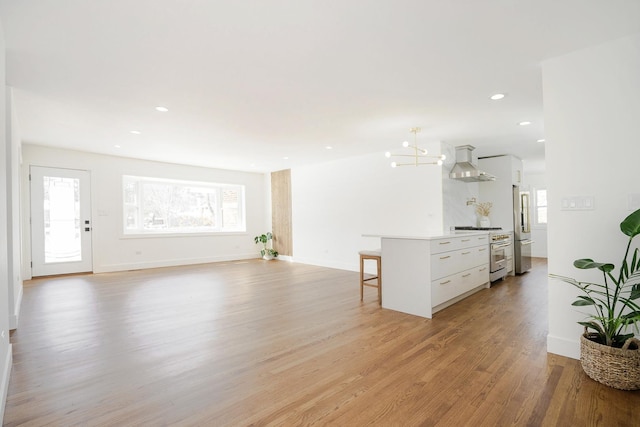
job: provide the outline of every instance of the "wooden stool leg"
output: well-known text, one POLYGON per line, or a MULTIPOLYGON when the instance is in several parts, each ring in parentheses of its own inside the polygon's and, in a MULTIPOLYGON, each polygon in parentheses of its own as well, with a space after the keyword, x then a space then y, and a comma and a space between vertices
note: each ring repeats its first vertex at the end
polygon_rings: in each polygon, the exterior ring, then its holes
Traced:
POLYGON ((378 302, 380 306, 382 302, 381 288, 382 284, 381 279, 381 258, 376 259, 377 267, 377 272, 378 292, 378 302))
POLYGON ((360 291, 361 301, 363 301, 364 278, 364 259, 361 255, 360 258, 360 291))

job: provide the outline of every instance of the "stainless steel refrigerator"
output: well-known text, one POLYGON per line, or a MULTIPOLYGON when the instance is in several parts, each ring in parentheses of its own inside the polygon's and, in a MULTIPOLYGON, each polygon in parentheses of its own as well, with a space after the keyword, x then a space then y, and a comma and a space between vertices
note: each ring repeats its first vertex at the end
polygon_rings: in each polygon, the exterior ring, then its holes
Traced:
POLYGON ((514 222, 514 250, 515 274, 521 274, 531 269, 531 246, 533 242, 531 239, 531 216, 530 212, 531 204, 529 192, 524 191, 520 191, 520 187, 514 185, 513 190, 514 222))

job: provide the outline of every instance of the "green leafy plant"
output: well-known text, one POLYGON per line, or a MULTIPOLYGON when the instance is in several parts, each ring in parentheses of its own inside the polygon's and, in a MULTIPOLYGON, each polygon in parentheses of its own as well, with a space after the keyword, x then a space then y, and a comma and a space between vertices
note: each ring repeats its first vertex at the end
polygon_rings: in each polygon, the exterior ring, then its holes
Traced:
POLYGON ((621 348, 626 340, 633 337, 634 333, 628 333, 628 326, 638 331, 637 324, 640 320, 640 307, 636 301, 640 296, 640 257, 638 248, 632 251, 631 263, 628 261, 631 250, 632 241, 640 232, 640 208, 625 218, 620 225, 620 229, 628 238, 626 249, 618 274, 614 273, 615 266, 611 263, 602 263, 596 262, 591 259, 578 259, 572 264, 579 269, 596 269, 602 272, 604 283, 581 282, 572 278, 551 274, 550 277, 559 279, 574 286, 582 291, 583 295, 579 295, 572 305, 577 306, 593 306, 596 314, 589 314, 590 320, 579 322, 589 332, 589 338, 604 345, 621 348))
POLYGON ((267 233, 254 237, 255 244, 262 243, 263 247, 260 252, 263 257, 266 255, 274 258, 278 256, 278 252, 273 249, 268 247, 268 242, 272 240, 273 236, 271 232, 267 232, 267 233))

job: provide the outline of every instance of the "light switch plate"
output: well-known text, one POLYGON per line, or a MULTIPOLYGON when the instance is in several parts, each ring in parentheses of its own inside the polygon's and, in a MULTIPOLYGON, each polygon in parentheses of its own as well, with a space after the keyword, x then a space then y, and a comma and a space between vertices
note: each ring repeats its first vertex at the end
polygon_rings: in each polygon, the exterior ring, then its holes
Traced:
POLYGON ((561 210, 582 210, 580 211, 589 210, 595 210, 595 202, 593 196, 566 196, 561 198, 561 210))
POLYGON ((640 209, 640 194, 636 193, 632 193, 634 194, 628 194, 628 209, 632 211, 634 211, 640 209))

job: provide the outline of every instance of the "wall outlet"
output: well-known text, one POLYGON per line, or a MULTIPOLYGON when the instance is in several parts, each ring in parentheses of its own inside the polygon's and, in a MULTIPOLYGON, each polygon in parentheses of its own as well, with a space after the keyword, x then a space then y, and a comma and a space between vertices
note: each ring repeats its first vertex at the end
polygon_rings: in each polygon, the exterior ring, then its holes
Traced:
POLYGON ((142 253, 142 251, 140 250, 138 250, 136 251, 135 252, 136 255, 141 255, 142 253))
POLYGON ((5 337, 5 332, 3 329, 0 335, 2 339, 3 338, 5 337))

